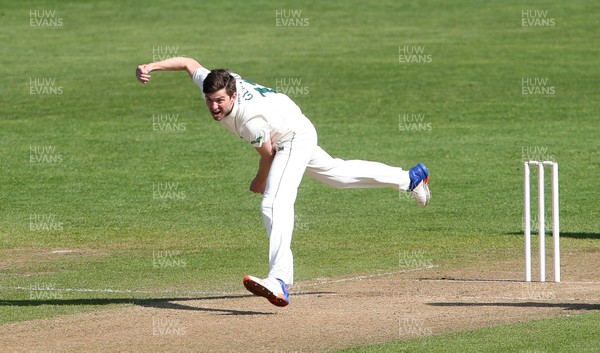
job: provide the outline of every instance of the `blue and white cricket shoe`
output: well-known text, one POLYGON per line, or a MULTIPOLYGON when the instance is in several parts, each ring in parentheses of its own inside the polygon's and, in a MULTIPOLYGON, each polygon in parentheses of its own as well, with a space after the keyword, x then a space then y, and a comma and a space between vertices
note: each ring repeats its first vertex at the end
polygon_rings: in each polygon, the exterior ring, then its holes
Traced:
POLYGON ((281 307, 287 306, 289 303, 289 293, 285 283, 279 279, 271 278, 262 279, 248 275, 243 278, 243 283, 247 290, 255 295, 265 297, 274 305, 281 307))
POLYGON ((430 201, 430 193, 428 185, 429 179, 429 174, 428 170, 424 164, 420 163, 415 166, 409 171, 409 175, 410 181, 409 190, 415 198, 420 207, 424 207, 428 205, 430 201))

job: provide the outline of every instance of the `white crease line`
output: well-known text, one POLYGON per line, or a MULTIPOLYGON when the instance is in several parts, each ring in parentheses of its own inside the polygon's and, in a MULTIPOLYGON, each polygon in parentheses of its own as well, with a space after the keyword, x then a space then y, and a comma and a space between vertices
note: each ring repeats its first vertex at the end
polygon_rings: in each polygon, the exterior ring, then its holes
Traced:
POLYGON ((403 273, 413 272, 420 271, 433 268, 438 267, 437 265, 431 265, 426 267, 404 270, 390 272, 375 274, 368 275, 364 275, 348 278, 333 280, 323 280, 316 283, 303 284, 299 284, 295 286, 296 288, 313 287, 321 285, 346 282, 357 281, 392 275, 403 273))
POLYGON ((168 291, 154 291, 134 290, 122 289, 124 290, 112 289, 98 289, 76 288, 57 288, 49 287, 51 288, 37 287, 29 287, 13 286, 15 287, 0 286, 0 290, 13 290, 18 291, 22 290, 33 291, 60 291, 64 292, 93 293, 114 293, 137 294, 146 294, 179 295, 213 295, 228 296, 239 295, 243 293, 214 292, 190 292, 168 291))
POLYGON ((600 282, 566 282, 568 281, 555 282, 551 281, 543 282, 536 281, 528 282, 522 280, 514 279, 465 279, 443 278, 423 278, 420 280, 427 281, 441 281, 446 282, 469 283, 496 283, 500 282, 504 283, 527 284, 538 284, 536 285, 545 284, 555 285, 568 284, 581 284, 600 285, 600 282))
POLYGON ((464 296, 446 297, 424 296, 416 296, 418 297, 435 300, 461 300, 466 299, 487 300, 485 299, 496 300, 500 299, 503 300, 528 301, 567 301, 580 302, 586 300, 579 298, 560 298, 556 297, 550 298, 513 297, 507 296, 491 296, 487 297, 479 296, 464 296))
MULTIPOLYGON (((130 294, 175 295, 182 296, 180 295, 193 296, 197 295, 212 296, 235 296, 247 293, 235 292, 209 292, 205 291, 201 292, 158 291, 131 290, 127 289, 98 289, 76 288, 47 288, 34 286, 30 287, 15 286, 11 287, 7 286, 0 286, 0 290, 7 290, 20 291, 24 290, 29 291, 57 291, 66 292, 89 293, 115 293, 130 294)), ((438 267, 432 265, 427 267, 383 273, 367 275, 363 275, 349 278, 334 280, 323 280, 316 283, 302 284, 294 285, 295 289, 299 289, 307 287, 315 287, 321 285, 346 282, 363 280, 403 273, 414 272, 438 267)), ((304 292, 290 291, 294 294, 301 294, 304 292)))

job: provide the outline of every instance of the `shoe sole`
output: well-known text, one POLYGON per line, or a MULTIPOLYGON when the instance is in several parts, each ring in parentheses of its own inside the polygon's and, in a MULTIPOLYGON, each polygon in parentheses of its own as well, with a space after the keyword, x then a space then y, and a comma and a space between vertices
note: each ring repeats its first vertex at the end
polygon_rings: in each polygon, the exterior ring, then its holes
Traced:
POLYGON ((286 307, 289 303, 282 295, 276 294, 271 291, 262 285, 254 281, 248 276, 245 276, 243 282, 246 289, 255 295, 260 296, 265 298, 272 304, 279 307, 286 307))
MULTIPOLYGON (((422 207, 426 207, 430 202, 430 197, 431 197, 428 185, 429 177, 428 175, 427 178, 420 183, 415 188, 415 190, 422 186, 423 189, 425 194, 425 199, 423 204, 422 204, 418 202, 419 206, 422 207)), ((415 192, 415 197, 417 198, 417 202, 419 200, 415 192)))
POLYGON ((429 205, 431 196, 430 194, 429 185, 428 187, 429 176, 428 176, 425 181, 423 186, 426 194, 426 199, 425 203, 423 207, 429 205))

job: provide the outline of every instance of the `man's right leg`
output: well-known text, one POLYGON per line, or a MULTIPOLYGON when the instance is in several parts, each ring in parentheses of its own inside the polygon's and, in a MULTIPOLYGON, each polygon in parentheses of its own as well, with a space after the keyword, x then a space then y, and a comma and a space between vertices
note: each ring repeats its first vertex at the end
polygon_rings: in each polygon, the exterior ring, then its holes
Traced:
POLYGON ((289 302, 289 295, 286 288, 293 283, 293 256, 291 248, 292 235, 294 227, 294 205, 298 189, 308 162, 316 145, 316 133, 296 134, 293 139, 280 146, 276 154, 270 169, 266 187, 261 205, 261 211, 269 238, 269 248, 270 270, 267 278, 261 279, 251 276, 246 276, 243 281, 246 288, 254 294, 265 297, 273 304, 279 306, 286 306, 289 302))

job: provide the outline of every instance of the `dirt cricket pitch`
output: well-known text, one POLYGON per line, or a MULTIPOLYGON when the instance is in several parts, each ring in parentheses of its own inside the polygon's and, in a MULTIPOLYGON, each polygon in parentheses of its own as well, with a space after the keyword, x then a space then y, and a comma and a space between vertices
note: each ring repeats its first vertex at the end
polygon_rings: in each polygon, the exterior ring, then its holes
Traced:
POLYGON ((592 253, 564 253, 563 258, 563 283, 525 283, 520 281, 522 261, 489 264, 485 267, 455 270, 445 270, 437 267, 345 278, 331 278, 295 284, 291 305, 285 308, 273 307, 265 299, 249 295, 240 284, 239 292, 190 298, 132 300, 134 304, 91 312, 9 324, 0 326, 1 351, 96 352, 179 352, 188 351, 211 352, 315 352, 503 324, 576 314, 600 309, 600 277, 590 269, 600 269, 600 257, 592 253))

